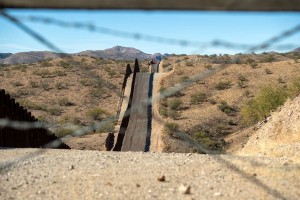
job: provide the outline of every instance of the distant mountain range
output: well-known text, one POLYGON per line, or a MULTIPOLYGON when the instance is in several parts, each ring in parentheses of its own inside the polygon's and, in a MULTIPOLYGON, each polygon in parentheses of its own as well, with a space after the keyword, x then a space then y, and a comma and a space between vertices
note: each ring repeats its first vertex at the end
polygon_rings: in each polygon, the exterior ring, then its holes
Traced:
POLYGON ((300 54, 300 47, 295 49, 291 52, 299 52, 300 54))
POLYGON ((4 59, 12 55, 12 53, 0 53, 0 59, 4 59))
POLYGON ((159 53, 153 54, 153 55, 145 53, 135 48, 127 47, 116 46, 108 49, 92 51, 92 50, 85 51, 73 54, 65 54, 57 53, 46 51, 38 51, 22 52, 13 54, 9 53, 0 53, 0 64, 28 64, 37 62, 42 61, 48 59, 52 59, 67 56, 77 55, 82 56, 87 56, 91 57, 108 59, 121 60, 133 60, 136 58, 140 60, 145 60, 156 59, 161 60, 163 55, 159 53))

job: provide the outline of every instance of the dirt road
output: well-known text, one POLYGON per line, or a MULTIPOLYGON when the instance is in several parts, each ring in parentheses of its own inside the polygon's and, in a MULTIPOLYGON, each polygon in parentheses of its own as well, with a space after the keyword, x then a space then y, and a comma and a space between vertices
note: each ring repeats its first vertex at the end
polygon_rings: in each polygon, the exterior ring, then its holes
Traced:
POLYGON ((225 155, 174 154, 131 152, 110 152, 67 150, 14 149, 10 150, 0 150, 0 199, 190 199, 300 199, 300 167, 287 157, 276 158, 258 157, 241 157, 225 155), (190 194, 183 194, 186 190, 185 185, 191 187, 190 194), (162 182, 156 179, 163 174, 166 180, 162 182))

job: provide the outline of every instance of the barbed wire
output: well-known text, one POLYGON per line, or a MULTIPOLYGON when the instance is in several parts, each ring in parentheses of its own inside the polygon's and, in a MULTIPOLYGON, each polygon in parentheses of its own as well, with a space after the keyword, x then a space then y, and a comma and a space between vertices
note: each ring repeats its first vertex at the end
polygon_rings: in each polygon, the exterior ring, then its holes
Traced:
POLYGON ((0 10, 0 15, 1 15, 12 23, 14 24, 29 35, 45 46, 54 51, 54 52, 63 53, 63 51, 52 43, 42 36, 19 21, 20 20, 14 17, 15 16, 10 15, 6 12, 4 10, 0 10))
MULTIPOLYGON (((249 49, 249 51, 255 51, 265 49, 282 40, 283 39, 295 34, 300 31, 300 25, 286 31, 256 46, 250 45, 232 43, 219 40, 215 40, 209 43, 204 43, 191 41, 166 38, 136 33, 132 33, 95 26, 91 24, 87 24, 76 22, 71 23, 49 18, 33 17, 28 17, 29 19, 11 16, 5 12, 1 11, 1 15, 13 23, 32 37, 34 38, 42 44, 54 51, 62 53, 63 51, 54 45, 42 36, 20 22, 23 20, 29 20, 35 22, 42 22, 46 24, 54 24, 65 28, 68 27, 88 30, 92 32, 97 32, 110 35, 138 40, 144 40, 150 42, 155 42, 186 47, 188 46, 201 48, 216 47, 222 47, 234 49, 249 49)), ((196 75, 186 82, 167 89, 158 95, 146 100, 145 104, 149 105, 166 98, 174 94, 187 88, 196 82, 205 78, 223 69, 225 65, 220 65, 217 69, 207 70, 196 75)), ((51 128, 54 124, 46 124, 38 122, 24 122, 14 121, 7 119, 0 119, 0 127, 8 127, 16 129, 25 130, 33 128, 51 128)), ((73 124, 63 124, 63 126, 73 129, 71 136, 82 136, 92 131, 97 130, 110 123, 114 122, 116 118, 109 118, 100 122, 84 127, 79 127, 73 124)), ((214 158, 230 167, 245 177, 250 177, 253 183, 265 189, 268 193, 272 193, 274 197, 285 199, 280 193, 275 190, 270 190, 268 186, 259 181, 238 168, 231 163, 218 157, 214 158)), ((42 149, 38 149, 38 150, 17 159, 11 162, 0 165, 0 172, 4 169, 18 162, 26 160, 39 155, 48 150, 42 149)), ((56 140, 52 141, 45 146, 49 147, 58 147, 62 142, 61 138, 56 140)), ((215 153, 208 149, 201 144, 199 144, 202 152, 210 154, 215 153)), ((131 112, 144 111, 139 107, 133 107, 131 112)), ((280 48, 291 48, 293 45, 279 45, 280 48)), ((153 120, 159 120, 154 115, 153 120)), ((125 116, 131 114, 125 112, 125 116)))
POLYGON ((117 30, 109 28, 97 26, 93 24, 89 23, 77 22, 69 22, 53 18, 48 17, 34 16, 24 16, 15 18, 21 21, 28 21, 38 23, 50 24, 58 26, 64 28, 70 28, 86 30, 91 32, 95 32, 112 36, 137 40, 141 40, 145 41, 178 46, 185 47, 195 47, 199 48, 204 49, 211 47, 223 47, 229 49, 235 49, 252 51, 265 50, 272 46, 272 49, 276 50, 291 49, 299 47, 293 44, 284 44, 273 46, 272 45, 278 42, 299 32, 300 32, 300 24, 275 36, 268 40, 262 43, 257 45, 241 44, 217 39, 210 42, 205 42, 193 41, 182 39, 175 39, 157 36, 140 33, 135 33, 117 30))

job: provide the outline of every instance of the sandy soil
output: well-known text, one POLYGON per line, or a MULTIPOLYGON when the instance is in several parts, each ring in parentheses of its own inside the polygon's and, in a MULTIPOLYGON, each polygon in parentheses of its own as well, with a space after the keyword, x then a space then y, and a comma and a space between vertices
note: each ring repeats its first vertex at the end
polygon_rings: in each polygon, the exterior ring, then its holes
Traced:
POLYGON ((300 178, 299 166, 289 159, 284 157, 279 158, 257 157, 246 157, 191 154, 134 153, 130 152, 123 153, 91 151, 63 150, 16 149, 0 150, 0 199, 300 199, 300 178), (158 181, 158 177, 165 175, 165 181, 158 181), (190 194, 182 194, 187 191, 187 187, 191 187, 190 194))
MULTIPOLYGON (((161 82, 163 78, 163 77, 168 76, 166 75, 170 73, 163 73, 162 70, 159 72, 161 73, 157 73, 154 75, 153 90, 152 109, 152 121, 151 140, 150 151, 153 152, 162 152, 165 147, 165 145, 162 138, 163 137, 162 133, 165 122, 162 118, 159 113, 159 104, 160 94, 159 90, 161 86, 161 82)), ((162 69, 163 61, 161 61, 159 68, 160 69, 162 69)))
POLYGON ((105 142, 108 134, 106 133, 97 133, 93 134, 90 134, 77 137, 68 137, 63 139, 63 142, 67 144, 71 149, 80 150, 91 150, 106 151, 105 142))
POLYGON ((294 159, 300 164, 299 151, 300 153, 300 96, 291 101, 286 102, 279 112, 274 112, 266 123, 259 124, 255 127, 258 128, 250 138, 243 148, 235 152, 241 155, 261 156, 264 155, 278 157, 283 156, 287 156, 294 159))

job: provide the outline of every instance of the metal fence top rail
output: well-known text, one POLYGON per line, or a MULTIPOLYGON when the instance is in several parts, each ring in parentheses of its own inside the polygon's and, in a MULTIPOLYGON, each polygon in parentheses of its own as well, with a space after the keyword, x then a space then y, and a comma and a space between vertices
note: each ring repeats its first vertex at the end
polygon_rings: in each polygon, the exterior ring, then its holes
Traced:
POLYGON ((199 10, 232 11, 300 11, 300 0, 87 0, 49 0, 45 1, 39 0, 0 0, 0 8, 24 8, 53 9, 113 9, 136 10, 199 10))

